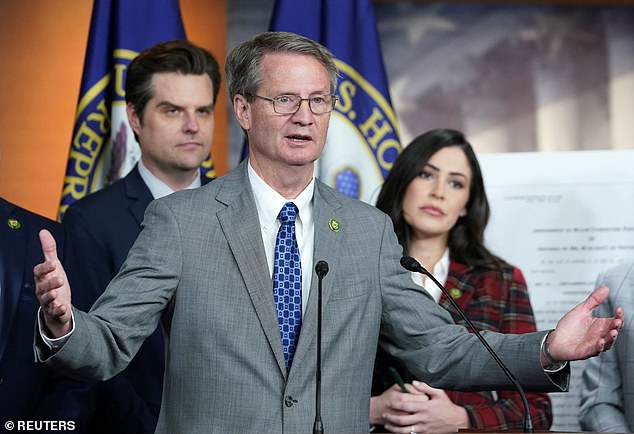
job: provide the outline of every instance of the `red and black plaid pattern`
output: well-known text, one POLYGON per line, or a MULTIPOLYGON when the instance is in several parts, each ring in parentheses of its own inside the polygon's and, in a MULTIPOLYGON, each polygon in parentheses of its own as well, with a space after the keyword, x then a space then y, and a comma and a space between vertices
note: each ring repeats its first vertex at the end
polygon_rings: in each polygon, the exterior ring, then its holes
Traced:
MULTIPOLYGON (((536 325, 524 277, 520 269, 505 265, 502 273, 498 270, 481 267, 472 267, 451 261, 445 287, 460 307, 464 309, 475 326, 480 330, 488 330, 505 333, 524 333, 536 331, 536 325)), ((493 392, 466 392, 446 391, 452 402, 463 406, 467 410, 473 429, 500 430, 522 430, 524 409, 518 392, 506 391, 497 392, 497 400, 493 392)), ((552 423, 552 405, 547 393, 526 393, 535 430, 548 430, 552 423)), ((465 324, 443 294, 439 303, 451 313, 456 324, 465 324)))

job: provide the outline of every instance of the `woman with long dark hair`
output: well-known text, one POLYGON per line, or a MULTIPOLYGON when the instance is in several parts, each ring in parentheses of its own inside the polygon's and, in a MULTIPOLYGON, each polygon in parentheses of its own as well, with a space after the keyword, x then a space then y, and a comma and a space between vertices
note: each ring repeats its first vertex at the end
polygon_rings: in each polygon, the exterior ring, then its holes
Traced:
MULTIPOLYGON (((379 194, 376 206, 391 217, 404 254, 415 258, 440 281, 479 329, 508 333, 523 333, 535 331, 536 326, 524 278, 520 270, 494 254, 484 244, 484 234, 490 211, 480 167, 472 147, 461 132, 449 129, 435 129, 419 136, 406 146, 395 162, 379 194)), ((495 430, 522 429, 524 414, 521 398, 516 391, 464 392, 446 391, 426 385, 424 378, 415 379, 395 361, 379 349, 376 364, 370 415, 370 423, 382 425, 392 432, 451 432, 463 428, 495 430), (402 393, 388 372, 389 367, 397 368, 407 383, 408 394, 402 393)), ((546 393, 527 393, 534 429, 548 430, 552 422, 551 403, 546 393)), ((426 282, 421 275, 412 273, 412 278, 424 287, 437 302, 451 313, 456 323, 465 324, 449 302, 432 281, 426 282)))

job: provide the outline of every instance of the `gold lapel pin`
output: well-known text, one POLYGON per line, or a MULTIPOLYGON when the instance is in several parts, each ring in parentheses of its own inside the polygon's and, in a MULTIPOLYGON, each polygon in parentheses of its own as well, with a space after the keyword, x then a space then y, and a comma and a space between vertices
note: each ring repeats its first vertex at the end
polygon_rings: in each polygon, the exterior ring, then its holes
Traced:
POLYGON ((450 291, 449 292, 452 298, 457 299, 461 298, 462 294, 462 292, 460 289, 453 287, 455 288, 450 289, 450 291))
POLYGON ((334 232, 339 232, 341 228, 340 223, 335 219, 330 219, 328 223, 330 230, 334 232))
POLYGON ((18 229, 21 227, 21 223, 16 219, 12 218, 9 218, 7 221, 7 226, 12 229, 18 229))

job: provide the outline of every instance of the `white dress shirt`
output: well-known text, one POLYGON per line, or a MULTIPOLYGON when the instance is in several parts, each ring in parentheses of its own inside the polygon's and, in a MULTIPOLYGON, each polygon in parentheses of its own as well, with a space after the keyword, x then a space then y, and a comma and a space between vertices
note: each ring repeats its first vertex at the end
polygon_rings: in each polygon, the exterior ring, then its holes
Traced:
MULTIPOLYGON (((153 174, 150 171, 143 163, 142 158, 138 162, 138 168, 141 177, 149 189, 154 199, 161 198, 175 192, 174 190, 153 174)), ((185 187, 185 189, 193 189, 201 186, 200 170, 197 170, 197 175, 189 186, 185 187)))
MULTIPOLYGON (((295 222, 296 237, 300 254, 302 273, 302 315, 304 314, 308 299, 313 272, 312 268, 314 239, 313 197, 315 182, 314 177, 306 188, 294 199, 286 199, 274 190, 259 177, 249 162, 248 167, 248 177, 254 195, 266 257, 271 277, 273 272, 276 237, 281 224, 278 218, 279 213, 286 202, 292 202, 297 206, 299 213, 295 222)), ((271 294, 273 289, 271 286, 271 294)))
MULTIPOLYGON (((411 272, 411 277, 414 282, 424 288, 434 299, 438 303, 442 294, 441 290, 428 276, 415 272, 411 272)), ((448 277, 449 265, 450 262, 449 257, 449 250, 447 247, 440 259, 434 266, 432 274, 443 286, 448 277)))

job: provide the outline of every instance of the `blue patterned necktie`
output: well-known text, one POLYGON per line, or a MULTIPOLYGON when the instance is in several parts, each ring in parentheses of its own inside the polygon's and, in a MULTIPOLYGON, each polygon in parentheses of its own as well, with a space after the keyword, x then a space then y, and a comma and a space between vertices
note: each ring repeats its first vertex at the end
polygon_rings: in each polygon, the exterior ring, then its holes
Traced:
POLYGON ((273 273, 273 285, 274 299, 277 311, 286 366, 288 370, 291 365, 301 325, 301 307, 302 297, 301 290, 302 284, 301 265, 298 246, 295 231, 295 222, 298 210, 295 204, 291 202, 286 202, 279 214, 281 225, 276 240, 273 273))

